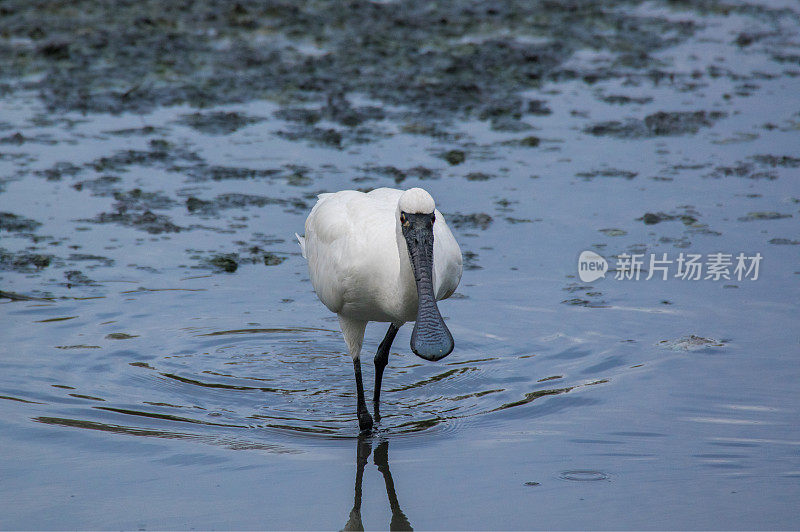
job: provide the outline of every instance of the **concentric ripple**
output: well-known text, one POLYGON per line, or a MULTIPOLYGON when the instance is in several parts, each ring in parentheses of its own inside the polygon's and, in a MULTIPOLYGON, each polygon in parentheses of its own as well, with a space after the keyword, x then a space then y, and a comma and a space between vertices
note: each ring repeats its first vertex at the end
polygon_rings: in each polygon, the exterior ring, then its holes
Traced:
MULTIPOLYGON (((102 409, 144 417, 166 419, 174 422, 277 431, 297 435, 331 437, 351 437, 357 434, 355 385, 351 361, 347 354, 339 331, 315 328, 244 328, 196 333, 190 349, 145 362, 129 363, 130 370, 149 395, 141 408, 116 409, 103 405, 102 409)), ((473 356, 468 352, 445 363, 426 363, 396 345, 384 376, 377 430, 400 434, 427 431, 448 432, 458 430, 463 424, 487 415, 501 415, 509 409, 526 405, 540 398, 568 393, 578 387, 606 381, 595 381, 565 384, 562 376, 540 375, 536 378, 509 377, 509 365, 532 365, 527 355, 473 356)), ((362 362, 366 396, 371 399, 374 377, 370 348, 365 346, 362 362)))
MULTIPOLYGON (((357 436, 356 395, 352 364, 339 331, 319 328, 276 327, 215 330, 186 330, 178 351, 150 354, 137 350, 119 350, 105 353, 101 350, 75 350, 77 364, 65 365, 64 381, 32 393, 19 392, 1 397, 9 401, 51 406, 31 418, 40 423, 132 435, 195 440, 222 446, 286 452, 271 446, 273 441, 294 437, 349 438, 357 436), (85 377, 103 367, 103 381, 85 377)), ((398 341, 384 376, 376 430, 397 435, 426 433, 445 434, 460 430, 465 424, 551 413, 592 400, 575 396, 576 390, 609 381, 605 379, 566 376, 559 364, 575 362, 569 351, 510 353, 482 354, 479 347, 463 342, 457 355, 433 364, 415 357, 398 341), (557 399, 569 393, 570 400, 557 399)), ((373 345, 365 345, 362 357, 363 376, 368 405, 372 396, 374 379, 373 345)))

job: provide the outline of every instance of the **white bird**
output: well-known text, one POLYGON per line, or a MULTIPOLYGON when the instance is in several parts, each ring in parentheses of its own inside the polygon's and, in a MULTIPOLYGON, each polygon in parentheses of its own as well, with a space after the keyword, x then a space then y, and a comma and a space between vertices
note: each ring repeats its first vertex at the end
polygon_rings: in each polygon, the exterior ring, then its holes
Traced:
POLYGON ((338 315, 343 336, 354 364, 358 398, 357 411, 361 431, 369 430, 374 423, 365 403, 361 373, 360 356, 366 325, 369 321, 390 322, 389 328, 375 355, 375 386, 373 400, 377 419, 382 374, 387 363, 391 345, 400 326, 409 321, 416 321, 410 342, 413 353, 427 360, 438 360, 453 352, 454 341, 439 312, 436 302, 452 295, 459 283, 462 272, 462 256, 459 246, 429 193, 421 188, 406 190, 380 188, 367 193, 351 190, 320 194, 305 223, 305 237, 297 236, 303 255, 308 261, 310 279, 318 297, 327 308, 338 315))

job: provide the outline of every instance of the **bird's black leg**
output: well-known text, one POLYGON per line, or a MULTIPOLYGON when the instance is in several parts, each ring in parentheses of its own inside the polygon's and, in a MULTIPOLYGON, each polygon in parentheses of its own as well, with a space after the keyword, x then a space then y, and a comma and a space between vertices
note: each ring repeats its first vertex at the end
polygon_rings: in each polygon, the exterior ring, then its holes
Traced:
POLYGON ((367 409, 364 396, 360 359, 357 358, 353 360, 357 390, 357 402, 358 400, 357 409, 360 431, 366 431, 372 428, 373 424, 372 418, 367 409))
POLYGON ((376 416, 379 419, 379 404, 382 378, 384 370, 388 362, 390 348, 399 329, 394 323, 391 323, 387 332, 377 351, 374 359, 375 369, 375 386, 373 399, 376 416))

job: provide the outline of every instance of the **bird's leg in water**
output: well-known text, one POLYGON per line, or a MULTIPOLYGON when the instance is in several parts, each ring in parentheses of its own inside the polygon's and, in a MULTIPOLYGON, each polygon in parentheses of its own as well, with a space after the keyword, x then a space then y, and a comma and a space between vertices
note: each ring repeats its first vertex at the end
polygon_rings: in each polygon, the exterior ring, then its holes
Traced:
POLYGON ((364 396, 360 359, 356 357, 353 361, 357 388, 358 401, 357 412, 361 431, 365 431, 371 429, 373 425, 373 420, 367 409, 364 396))
POLYGON ((377 351, 374 359, 375 369, 375 386, 373 399, 376 419, 380 419, 379 412, 379 405, 382 376, 385 368, 388 362, 389 352, 394 339, 399 329, 394 323, 391 323, 387 332, 377 351))

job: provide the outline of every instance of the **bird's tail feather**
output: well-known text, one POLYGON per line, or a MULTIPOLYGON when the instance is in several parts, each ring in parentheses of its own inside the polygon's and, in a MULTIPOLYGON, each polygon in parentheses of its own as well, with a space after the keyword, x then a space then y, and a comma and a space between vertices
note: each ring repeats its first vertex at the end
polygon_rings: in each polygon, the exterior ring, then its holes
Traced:
POLYGON ((295 234, 295 235, 301 248, 302 256, 307 259, 306 253, 305 238, 296 233, 295 234))

